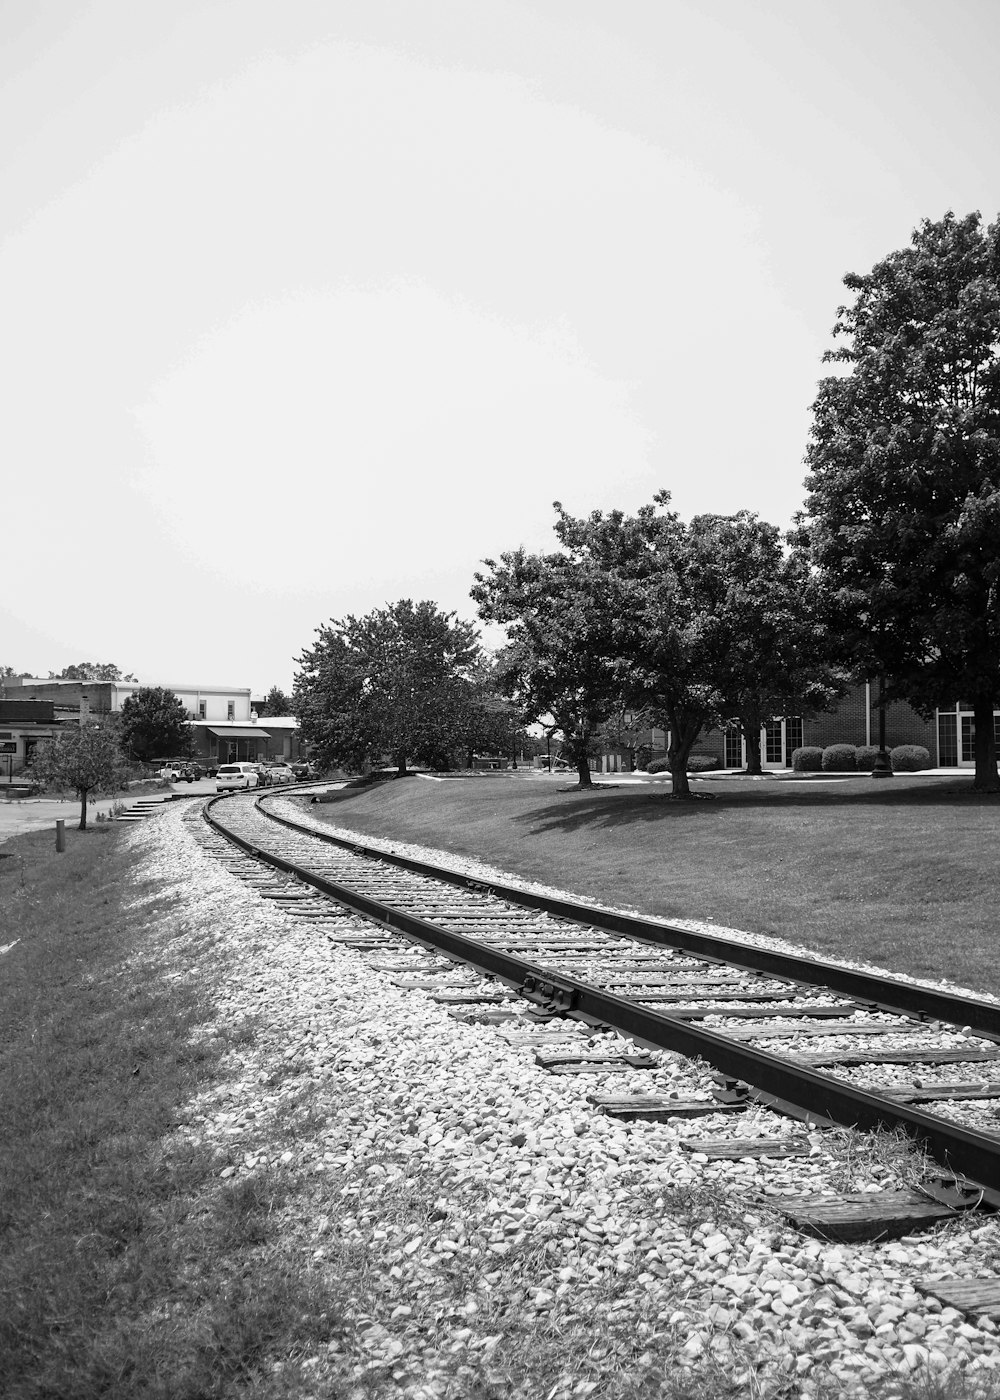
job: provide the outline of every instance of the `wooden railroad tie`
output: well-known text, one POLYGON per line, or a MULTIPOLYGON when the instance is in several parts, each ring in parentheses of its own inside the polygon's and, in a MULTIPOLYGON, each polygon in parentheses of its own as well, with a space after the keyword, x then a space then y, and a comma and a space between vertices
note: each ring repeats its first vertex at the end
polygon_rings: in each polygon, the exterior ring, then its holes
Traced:
POLYGON ((785 1002, 788 998, 788 992, 706 992, 703 1001, 696 990, 677 993, 645 992, 639 990, 634 993, 634 1000, 641 1004, 670 1003, 669 1015, 691 1019, 711 1015, 749 1019, 782 1018, 797 1019, 813 1017, 817 1019, 841 1017, 858 1008, 852 1003, 844 1002, 834 1006, 822 1005, 804 1007, 796 1005, 765 1006, 761 1005, 731 1006, 725 1003, 785 1002))
POLYGON ((512 1021, 527 1021, 527 1012, 501 1007, 481 1007, 477 1005, 452 1006, 447 1014, 453 1018, 467 1023, 497 1025, 512 1021))
POLYGON ((822 1238, 847 1242, 898 1238, 955 1217, 955 1210, 916 1191, 901 1189, 876 1193, 856 1192, 834 1196, 782 1197, 767 1196, 766 1201, 788 1219, 797 1228, 808 1234, 822 1238))
POLYGON ((912 1022, 902 1025, 890 1025, 879 1023, 859 1023, 843 1020, 830 1020, 826 1025, 777 1027, 771 1026, 737 1029, 724 1032, 730 1039, 742 1041, 783 1037, 820 1036, 866 1036, 906 1034, 914 1029, 912 1022))
POLYGON ((747 1158, 783 1158, 793 1156, 809 1155, 811 1149, 808 1138, 789 1136, 781 1138, 762 1138, 721 1140, 716 1138, 699 1139, 689 1138, 681 1141, 680 1146, 685 1152, 701 1154, 712 1160, 741 1160, 747 1158))
POLYGON ((630 1072, 636 1069, 655 1069, 657 1062, 649 1053, 612 1049, 606 1050, 592 1049, 575 1051, 537 1050, 535 1059, 539 1066, 557 1074, 575 1074, 601 1072, 630 1072))
POLYGON ((897 1050, 853 1050, 799 1053, 786 1057, 817 1068, 826 1065, 895 1064, 947 1064, 970 1063, 1000 1059, 1000 1049, 970 1048, 942 1049, 934 1048, 904 1047, 897 1050))
POLYGON ((1000 1081, 979 1082, 917 1085, 910 1087, 879 1088, 878 1092, 884 1097, 903 1103, 911 1102, 915 1103, 937 1101, 995 1099, 1000 1098, 1000 1081))
POLYGON ((746 1111, 746 1103, 727 1103, 716 1100, 672 1099, 665 1096, 636 1094, 627 1096, 599 1093, 587 1095, 589 1101, 606 1114, 627 1121, 667 1121, 673 1118, 692 1118, 746 1111))
POLYGON ((1000 1321, 1000 1279, 994 1278, 972 1279, 956 1279, 928 1282, 914 1280, 913 1287, 926 1296, 936 1297, 944 1304, 973 1317, 985 1316, 1000 1321))

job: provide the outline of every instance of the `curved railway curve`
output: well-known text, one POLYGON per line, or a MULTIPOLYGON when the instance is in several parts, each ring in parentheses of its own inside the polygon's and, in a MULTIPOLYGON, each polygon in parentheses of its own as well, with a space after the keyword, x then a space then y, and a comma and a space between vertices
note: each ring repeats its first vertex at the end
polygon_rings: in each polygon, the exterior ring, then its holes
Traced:
MULTIPOLYGON (((1000 1203, 1000 1066, 1000 1004, 647 919, 470 878, 464 874, 352 843, 271 809, 279 795, 235 794, 206 802, 204 815, 217 856, 240 847, 239 861, 261 862, 285 878, 266 892, 307 917, 323 918, 320 895, 371 919, 375 930, 344 941, 373 951, 390 947, 399 934, 497 981, 490 992, 436 978, 398 985, 439 987, 438 1001, 474 1008, 478 1017, 525 1030, 574 1019, 594 1028, 613 1028, 643 1049, 675 1051, 708 1062, 723 1079, 709 1108, 737 1110, 758 1102, 813 1124, 902 1128, 940 1164, 944 1175, 930 1191, 947 1208, 1000 1203)), ((677 1116, 679 1106, 641 1095, 605 1096, 603 1106, 625 1118, 677 1116)), ((544 1062, 557 1071, 602 1064, 600 1052, 548 1054, 544 1062)), ((644 1063, 639 1055, 617 1057, 622 1069, 644 1063)))

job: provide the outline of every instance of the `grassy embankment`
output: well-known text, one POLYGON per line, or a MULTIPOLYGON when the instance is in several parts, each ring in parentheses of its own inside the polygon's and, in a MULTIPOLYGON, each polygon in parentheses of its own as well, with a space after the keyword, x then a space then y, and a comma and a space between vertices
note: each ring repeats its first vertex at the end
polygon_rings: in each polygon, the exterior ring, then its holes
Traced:
MULTIPOLYGON (((305 1267, 275 1244, 272 1218, 282 1199, 282 1182, 266 1171, 239 1185, 220 1180, 220 1163, 211 1150, 192 1141, 173 1153, 168 1140, 195 1095, 230 1072, 226 1053, 254 1034, 252 1025, 216 1027, 210 989, 202 990, 185 974, 210 948, 195 949, 184 938, 176 956, 144 947, 153 925, 172 918, 171 902, 150 878, 136 885, 116 827, 67 832, 67 852, 57 856, 49 831, 16 838, 0 849, 0 908, 4 913, 0 961, 0 1394, 7 1400, 152 1396, 181 1400, 244 1394, 272 1357, 293 1354, 334 1327, 305 1267)), ((257 1393, 268 1397, 296 1393, 279 1374, 257 1393)))
POLYGON ((331 804, 309 806, 310 813, 363 833, 447 849, 600 902, 666 917, 702 919, 751 932, 780 936, 825 956, 861 960, 920 977, 950 979, 962 986, 1000 994, 1000 966, 995 956, 996 913, 1000 900, 1000 799, 973 795, 969 779, 898 775, 879 784, 868 778, 795 780, 706 779, 693 784, 702 801, 672 802, 664 784, 602 784, 590 791, 568 786, 565 776, 540 776, 521 770, 434 781, 416 778, 341 792, 331 804))

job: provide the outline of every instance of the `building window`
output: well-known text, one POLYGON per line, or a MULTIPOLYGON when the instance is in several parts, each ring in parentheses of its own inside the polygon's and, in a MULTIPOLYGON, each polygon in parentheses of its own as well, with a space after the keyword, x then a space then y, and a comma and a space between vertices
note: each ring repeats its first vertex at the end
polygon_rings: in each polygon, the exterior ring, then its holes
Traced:
POLYGON ((235 718, 235 701, 227 701, 227 719, 232 722, 235 718))
POLYGON ((786 720, 786 749, 785 766, 790 767, 792 763, 792 755, 795 750, 803 746, 803 723, 801 717, 791 717, 786 720))
POLYGON ((738 768, 742 766, 742 732, 739 724, 726 728, 725 735, 725 767, 730 768, 738 768))
POLYGON ((938 764, 942 767, 958 767, 957 732, 955 714, 940 713, 938 717, 938 764))
POLYGON ((963 713, 961 717, 961 758, 963 763, 973 763, 975 759, 975 739, 974 720, 972 716, 963 713))
POLYGON ((198 700, 198 718, 202 720, 206 718, 206 700, 198 700))
POLYGON ((784 760, 783 747, 782 720, 769 720, 764 727, 764 761, 769 764, 783 764, 784 760))

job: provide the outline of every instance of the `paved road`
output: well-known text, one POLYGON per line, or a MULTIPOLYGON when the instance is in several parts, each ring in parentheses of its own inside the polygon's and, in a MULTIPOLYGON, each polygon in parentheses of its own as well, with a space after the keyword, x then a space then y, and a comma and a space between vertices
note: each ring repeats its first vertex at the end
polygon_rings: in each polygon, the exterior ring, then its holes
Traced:
MULTIPOLYGON (((9 800, 0 798, 0 844, 21 833, 48 828, 52 831, 54 840, 56 820, 64 820, 68 829, 77 827, 80 819, 80 803, 78 799, 59 800, 48 798, 27 798, 19 800, 9 800)), ((88 826, 94 822, 98 813, 108 813, 118 798, 103 798, 88 804, 88 826)), ((123 794, 122 799, 132 801, 123 794)))
MULTIPOLYGON (((65 820, 67 831, 79 826, 80 804, 77 798, 61 800, 43 797, 35 797, 10 800, 0 794, 0 844, 23 832, 48 829, 52 831, 54 842, 56 820, 65 820)), ((173 792, 183 795, 215 795, 217 790, 215 780, 206 778, 191 783, 181 782, 164 789, 133 794, 122 793, 112 797, 101 798, 88 803, 88 826, 94 822, 98 813, 108 814, 116 802, 122 802, 131 807, 140 796, 146 799, 169 798, 173 792)))

